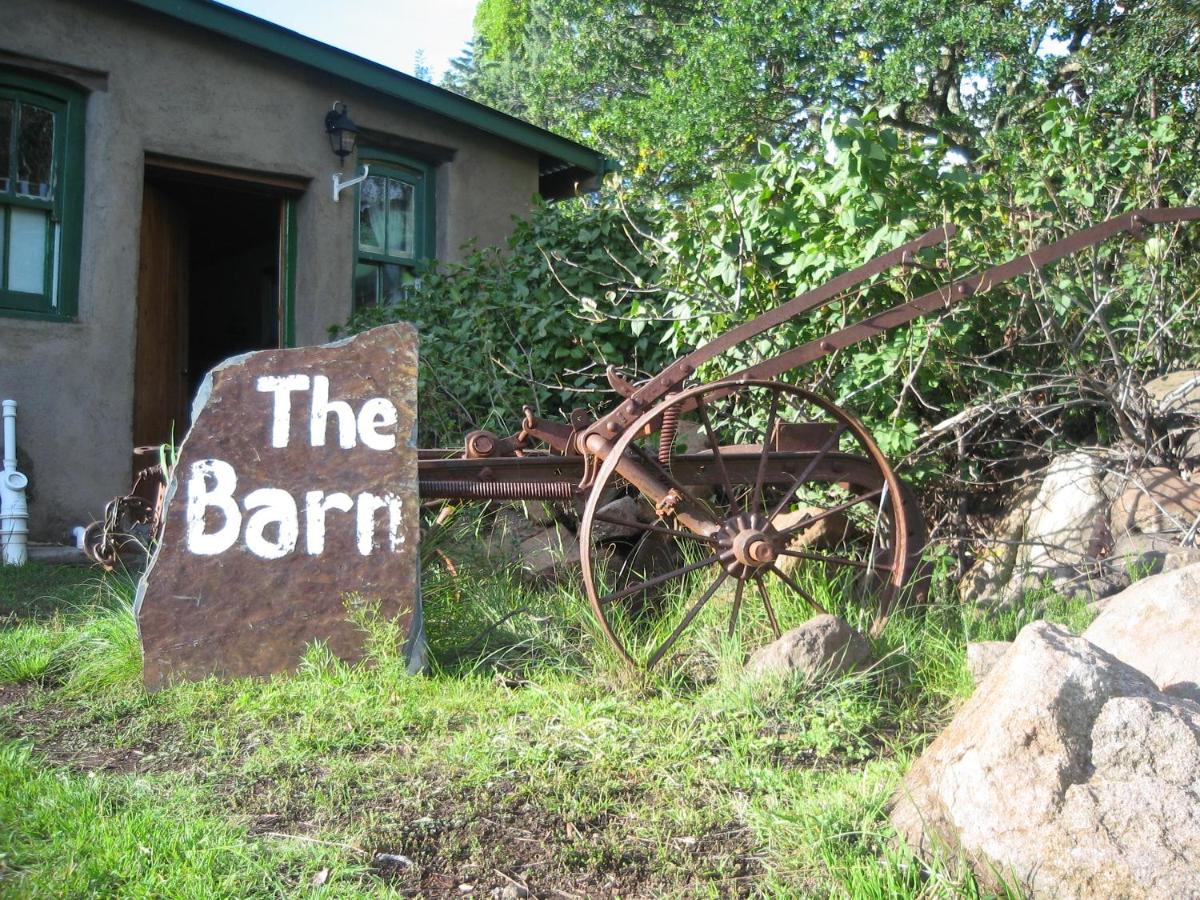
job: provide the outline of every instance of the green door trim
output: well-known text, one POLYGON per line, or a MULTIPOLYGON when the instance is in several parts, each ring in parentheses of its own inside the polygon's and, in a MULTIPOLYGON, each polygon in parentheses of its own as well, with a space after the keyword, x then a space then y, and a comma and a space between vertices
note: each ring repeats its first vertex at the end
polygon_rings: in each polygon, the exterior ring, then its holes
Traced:
POLYGON ((281 269, 280 280, 282 290, 281 303, 281 330, 280 339, 282 348, 291 348, 296 346, 295 333, 295 305, 297 248, 298 244, 297 225, 296 197, 283 197, 280 264, 281 269))

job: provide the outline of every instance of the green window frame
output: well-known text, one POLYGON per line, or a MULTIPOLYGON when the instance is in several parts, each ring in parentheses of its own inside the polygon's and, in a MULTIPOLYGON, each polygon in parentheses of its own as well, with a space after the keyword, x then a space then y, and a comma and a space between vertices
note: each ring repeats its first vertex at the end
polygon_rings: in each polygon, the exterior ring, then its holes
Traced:
POLYGON ((74 319, 77 309, 83 192, 84 92, 66 85, 0 69, 0 316, 53 320, 74 319))
POLYGON ((435 200, 435 169, 431 164, 381 151, 359 147, 358 162, 369 167, 369 176, 356 187, 355 263, 353 293, 355 311, 376 306, 393 306, 403 302, 410 287, 419 282, 421 264, 434 256, 436 237, 435 200))

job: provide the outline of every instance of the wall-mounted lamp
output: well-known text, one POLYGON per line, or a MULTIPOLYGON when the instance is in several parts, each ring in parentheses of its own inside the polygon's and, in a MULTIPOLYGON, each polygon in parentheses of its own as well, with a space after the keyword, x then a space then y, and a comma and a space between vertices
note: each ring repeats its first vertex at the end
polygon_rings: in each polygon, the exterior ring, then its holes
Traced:
POLYGON ((325 116, 325 128, 332 150, 338 157, 342 170, 332 176, 332 194, 334 202, 338 202, 340 192, 363 181, 369 175, 369 166, 363 165, 361 175, 345 181, 342 180, 345 158, 353 154, 360 128, 349 117, 346 104, 336 100, 331 109, 325 116))

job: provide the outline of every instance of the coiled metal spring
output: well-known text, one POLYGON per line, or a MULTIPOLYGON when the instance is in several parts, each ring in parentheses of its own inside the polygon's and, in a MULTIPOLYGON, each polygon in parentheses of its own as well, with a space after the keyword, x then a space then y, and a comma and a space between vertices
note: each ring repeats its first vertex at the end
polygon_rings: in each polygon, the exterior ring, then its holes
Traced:
POLYGON ((520 482, 506 481, 484 482, 457 480, 439 480, 435 481, 420 481, 419 494, 422 499, 504 500, 571 500, 577 487, 571 482, 520 482))

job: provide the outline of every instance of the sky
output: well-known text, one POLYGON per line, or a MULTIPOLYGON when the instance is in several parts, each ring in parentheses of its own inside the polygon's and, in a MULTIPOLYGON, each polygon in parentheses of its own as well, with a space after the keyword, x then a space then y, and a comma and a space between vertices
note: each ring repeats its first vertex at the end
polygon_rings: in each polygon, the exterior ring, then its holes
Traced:
POLYGON ((472 21, 478 0, 343 0, 333 3, 310 0, 219 0, 225 4, 355 54, 413 75, 417 53, 422 50, 433 81, 438 83, 452 58, 461 54, 472 33, 472 21))

